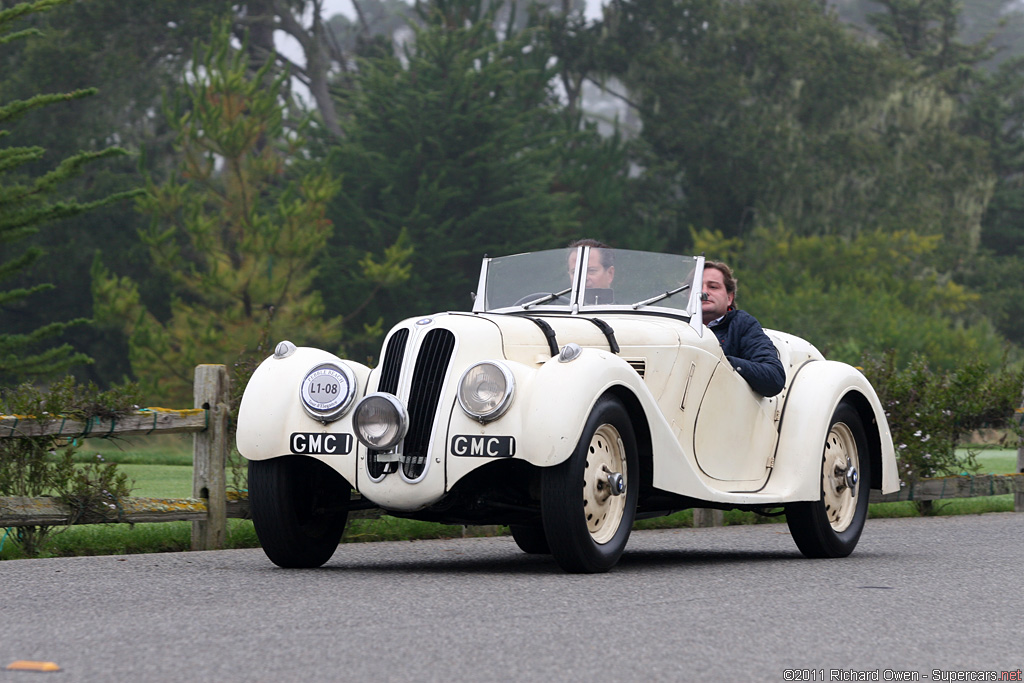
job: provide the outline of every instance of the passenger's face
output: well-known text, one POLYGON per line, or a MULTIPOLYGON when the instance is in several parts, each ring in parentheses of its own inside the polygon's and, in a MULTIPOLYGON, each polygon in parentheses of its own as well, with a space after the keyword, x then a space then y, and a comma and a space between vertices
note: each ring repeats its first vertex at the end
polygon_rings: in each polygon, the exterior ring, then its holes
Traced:
MULTIPOLYGON (((590 289, 596 288, 611 289, 614 277, 614 266, 610 266, 606 268, 602 265, 600 258, 600 250, 591 248, 589 254, 585 288, 590 289)), ((569 268, 570 274, 575 271, 577 256, 575 251, 570 253, 569 258, 569 268)))
POLYGON ((726 290, 723 273, 716 268, 706 268, 703 273, 703 285, 702 290, 708 297, 702 302, 703 322, 706 324, 726 314, 734 299, 734 294, 730 294, 726 290))

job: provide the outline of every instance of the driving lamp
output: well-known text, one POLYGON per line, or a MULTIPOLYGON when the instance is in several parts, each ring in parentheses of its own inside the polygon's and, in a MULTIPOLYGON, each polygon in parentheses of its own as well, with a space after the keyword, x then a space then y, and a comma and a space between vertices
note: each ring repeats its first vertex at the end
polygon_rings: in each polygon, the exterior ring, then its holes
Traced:
POLYGON ((326 362, 317 365, 307 372, 300 385, 300 394, 302 406, 309 416, 324 423, 336 420, 346 413, 351 405, 356 393, 356 379, 352 370, 347 365, 331 362, 326 362))
POLYGON ((378 392, 365 397, 356 405, 352 419, 356 436, 363 445, 372 450, 390 450, 404 438, 408 429, 408 414, 401 402, 394 395, 384 392, 378 392))
POLYGON ((458 392, 458 402, 466 414, 482 423, 494 420, 502 416, 507 410, 512 400, 514 392, 514 379, 512 373, 505 366, 495 362, 485 361, 476 364, 467 369, 460 380, 458 392))

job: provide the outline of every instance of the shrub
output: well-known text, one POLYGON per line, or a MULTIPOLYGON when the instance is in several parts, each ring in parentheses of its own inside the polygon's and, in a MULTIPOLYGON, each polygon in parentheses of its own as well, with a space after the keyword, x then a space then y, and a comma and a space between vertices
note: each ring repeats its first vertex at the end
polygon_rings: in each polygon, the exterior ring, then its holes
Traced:
POLYGON ((900 476, 906 486, 922 478, 955 475, 977 471, 976 452, 969 448, 958 453, 957 449, 964 447, 969 434, 980 428, 1008 429, 1012 433, 1020 435, 1020 425, 1014 420, 1015 410, 1021 402, 1024 385, 1024 369, 1011 370, 1004 363, 993 372, 985 362, 971 359, 954 370, 934 371, 922 357, 914 357, 905 367, 897 368, 894 352, 882 357, 868 357, 863 364, 865 374, 875 387, 887 416, 897 454, 900 476))
MULTIPOLYGON (((75 465, 73 459, 78 439, 57 436, 0 438, 0 496, 35 497, 55 497, 69 505, 72 513, 67 525, 86 520, 97 522, 116 519, 121 499, 129 495, 131 488, 126 476, 118 471, 115 463, 104 462, 100 456, 96 462, 75 465)), ((0 397, 0 408, 4 413, 52 420, 68 418, 80 421, 96 417, 110 419, 137 409, 138 389, 130 384, 100 392, 93 384, 78 386, 70 376, 43 391, 28 384, 4 391, 0 397)), ((53 529, 52 525, 18 526, 13 537, 27 556, 37 556, 53 529)))

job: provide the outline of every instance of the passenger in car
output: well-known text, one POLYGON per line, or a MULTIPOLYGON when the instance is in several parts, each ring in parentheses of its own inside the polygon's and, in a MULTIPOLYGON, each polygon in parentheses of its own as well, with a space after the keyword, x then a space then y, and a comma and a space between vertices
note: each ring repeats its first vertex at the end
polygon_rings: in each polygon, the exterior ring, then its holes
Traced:
POLYGON ((753 390, 767 397, 777 395, 785 386, 785 370, 779 358, 777 349, 754 316, 734 307, 737 283, 730 267, 723 262, 709 261, 704 264, 702 295, 703 322, 715 333, 722 346, 723 352, 734 369, 743 376, 753 390))

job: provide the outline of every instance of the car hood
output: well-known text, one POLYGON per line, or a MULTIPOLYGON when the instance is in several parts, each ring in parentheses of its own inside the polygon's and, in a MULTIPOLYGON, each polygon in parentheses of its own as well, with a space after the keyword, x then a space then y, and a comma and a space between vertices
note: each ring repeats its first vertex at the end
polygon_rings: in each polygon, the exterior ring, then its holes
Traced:
POLYGON ((710 352, 720 354, 720 347, 714 335, 706 334, 702 336, 684 321, 666 317, 622 314, 610 314, 595 316, 515 315, 450 313, 451 321, 461 328, 470 318, 478 320, 481 326, 496 327, 500 335, 501 353, 506 359, 530 365, 540 364, 552 356, 552 347, 561 348, 571 342, 586 348, 609 349, 613 339, 619 348, 619 355, 626 359, 634 358, 643 359, 670 350, 677 350, 682 343, 706 348, 710 352))

